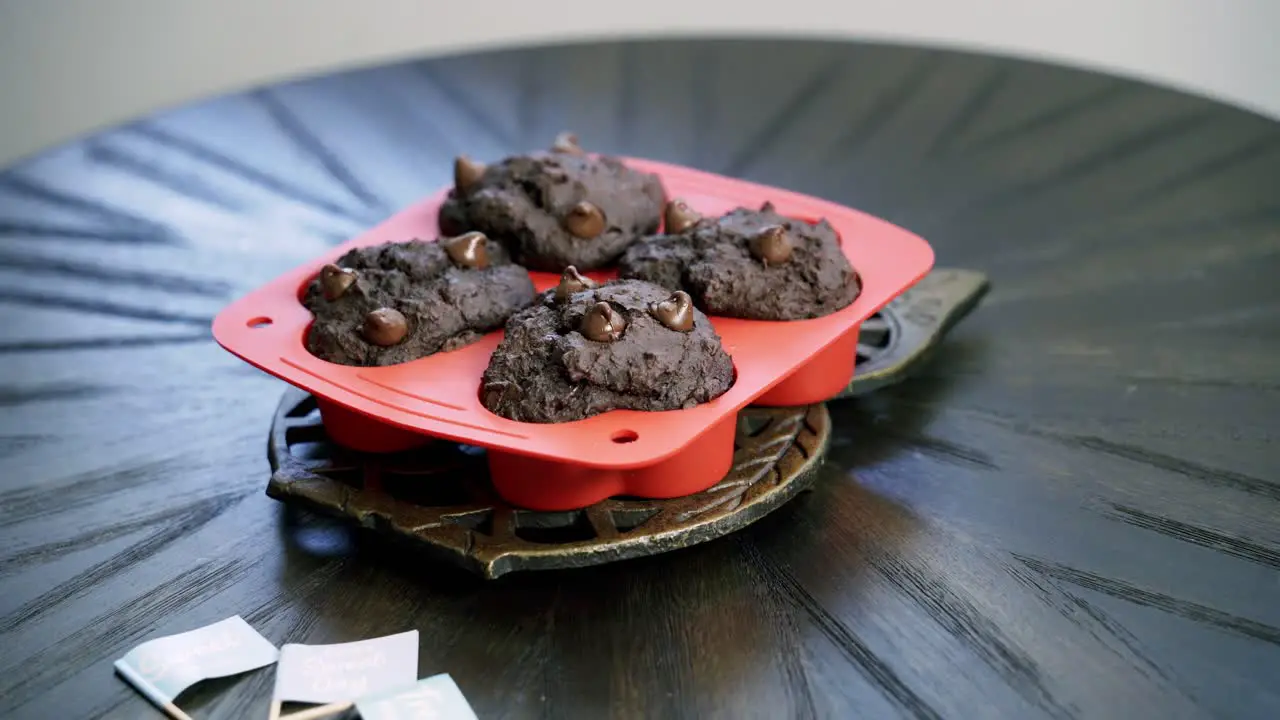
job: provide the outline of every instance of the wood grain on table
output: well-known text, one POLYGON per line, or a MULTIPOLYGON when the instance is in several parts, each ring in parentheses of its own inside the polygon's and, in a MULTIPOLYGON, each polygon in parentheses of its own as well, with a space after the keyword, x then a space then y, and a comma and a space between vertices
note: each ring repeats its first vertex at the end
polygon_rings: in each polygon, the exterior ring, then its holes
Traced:
MULTIPOLYGON (((306 80, 177 108, 51 151, 0 175, 0 710, 12 718, 159 717, 109 664, 136 643, 240 614, 276 644, 341 642, 418 628, 421 675, 450 672, 481 718, 1280 717, 1280 290, 1280 124, 1220 104, 1124 80, 1007 59, 900 47, 763 41, 583 44, 414 62, 306 80), (993 291, 913 381, 832 406, 833 446, 815 490, 737 535, 667 555, 574 572, 516 575, 490 584, 268 500, 265 437, 283 386, 218 349, 208 333, 212 316, 229 301, 448 182, 456 153, 487 160, 541 146, 568 128, 590 149, 665 160, 795 189, 870 211, 930 239, 942 264, 990 274, 993 291)), ((196 718, 264 717, 272 680, 271 670, 202 684, 178 700, 196 718)))

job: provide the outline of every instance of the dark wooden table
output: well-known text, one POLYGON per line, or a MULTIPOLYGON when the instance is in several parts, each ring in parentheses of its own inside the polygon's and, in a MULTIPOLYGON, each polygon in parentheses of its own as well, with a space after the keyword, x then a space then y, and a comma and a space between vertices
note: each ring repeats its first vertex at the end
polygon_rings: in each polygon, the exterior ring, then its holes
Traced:
MULTIPOLYGON (((1280 717, 1280 289, 1280 125, 1238 110, 1129 81, 1006 59, 868 45, 762 42, 585 45, 417 62, 299 82, 180 108, 49 152, 6 172, 0 182, 0 706, 13 718, 159 717, 111 671, 110 662, 139 641, 241 614, 275 642, 338 642, 415 628, 422 633, 421 673, 451 672, 482 718, 565 717, 1280 717), (230 300, 447 182, 457 152, 488 159, 544 145, 561 129, 576 130, 591 149, 652 157, 793 188, 868 210, 928 237, 942 265, 987 271, 994 290, 915 381, 831 408, 836 436, 817 489, 740 534, 673 554, 574 572, 516 575, 489 584, 317 519, 292 520, 263 491, 269 472, 263 446, 282 386, 214 346, 209 319, 230 300)), ((200 685, 180 701, 198 718, 265 717, 272 672, 200 685)))

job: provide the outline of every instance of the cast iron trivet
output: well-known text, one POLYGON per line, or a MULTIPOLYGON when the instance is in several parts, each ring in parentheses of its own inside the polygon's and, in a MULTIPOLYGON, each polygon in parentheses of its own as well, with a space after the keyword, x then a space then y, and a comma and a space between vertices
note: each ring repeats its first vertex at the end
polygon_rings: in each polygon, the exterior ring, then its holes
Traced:
MULTIPOLYGON (((539 512, 510 507, 489 486, 484 450, 442 441, 404 454, 374 455, 352 452, 328 442, 312 396, 291 387, 277 409, 268 443, 273 473, 266 492, 275 499, 346 519, 412 544, 491 580, 512 571, 574 568, 660 553, 715 539, 754 522, 811 486, 830 437, 829 416, 823 404, 797 408, 747 408, 739 414, 733 470, 718 484, 698 495, 667 500, 611 499, 580 511, 539 512)), ((944 333, 975 306, 988 287, 985 276, 973 271, 938 269, 862 325, 857 375, 841 397, 857 396, 902 380, 923 361, 944 333)))
POLYGON ((985 275, 976 271, 959 269, 935 269, 910 289, 889 303, 883 310, 864 321, 860 327, 856 373, 847 389, 836 397, 843 398, 861 395, 901 381, 929 356, 948 330, 973 309, 988 290, 989 282, 985 275))
POLYGON ((346 451, 327 442, 310 394, 290 388, 278 408, 268 448, 274 471, 267 490, 271 497, 349 519, 365 527, 423 545, 455 563, 491 579, 512 571, 579 567, 652 554, 696 544, 732 532, 765 515, 808 486, 825 452, 830 433, 829 418, 824 405, 781 409, 747 408, 739 416, 733 469, 719 484, 697 495, 667 500, 609 499, 581 511, 539 512, 509 507, 490 488, 483 450, 446 442, 398 455, 375 456, 346 451))

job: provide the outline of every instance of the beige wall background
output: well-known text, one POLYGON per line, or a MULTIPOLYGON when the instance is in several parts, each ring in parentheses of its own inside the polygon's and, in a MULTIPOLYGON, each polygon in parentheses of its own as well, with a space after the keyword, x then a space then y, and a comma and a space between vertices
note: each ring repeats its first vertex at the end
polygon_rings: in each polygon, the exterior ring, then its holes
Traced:
POLYGON ((1280 119, 1280 0, 737 0, 246 0, 0 0, 0 166, 71 138, 177 104, 295 76, 412 57, 513 44, 538 44, 572 39, 712 35, 864 38, 999 52, 1126 75, 1204 95, 1280 119))

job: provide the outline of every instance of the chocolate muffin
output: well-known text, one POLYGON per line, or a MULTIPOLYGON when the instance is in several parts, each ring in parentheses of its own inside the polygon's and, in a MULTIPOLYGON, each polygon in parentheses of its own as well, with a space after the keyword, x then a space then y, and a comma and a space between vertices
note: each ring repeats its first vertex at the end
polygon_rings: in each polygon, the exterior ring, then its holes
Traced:
POLYGON ((666 234, 648 237, 628 247, 619 261, 619 277, 650 281, 672 290, 684 290, 699 308, 708 314, 758 320, 797 320, 828 315, 851 304, 861 291, 860 279, 841 250, 838 236, 826 219, 813 224, 779 215, 770 202, 755 211, 740 207, 718 218, 704 218, 678 199, 666 206, 666 234))
POLYGON ((505 244, 517 262, 531 269, 558 272, 571 265, 585 271, 611 265, 629 244, 659 228, 665 193, 657 176, 629 169, 615 157, 586 155, 572 135, 565 134, 556 139, 551 151, 511 157, 486 167, 463 156, 455 160, 455 186, 439 211, 440 228, 446 235, 477 230, 505 244))
POLYGON ((534 287, 526 269, 512 263, 506 249, 477 232, 433 242, 413 241, 354 249, 323 269, 304 291, 303 304, 316 316, 306 341, 308 351, 327 361, 344 365, 379 366, 398 364, 462 346, 499 327, 515 312, 528 306, 534 299, 534 287))
POLYGON ((559 287, 541 294, 532 306, 514 315, 507 323, 503 341, 494 352, 482 380, 481 397, 484 406, 496 414, 517 421, 541 423, 569 422, 616 409, 651 411, 687 409, 716 398, 729 389, 734 379, 733 363, 705 315, 694 308, 688 295, 635 280, 615 281, 597 286, 570 268, 566 270, 559 287))

